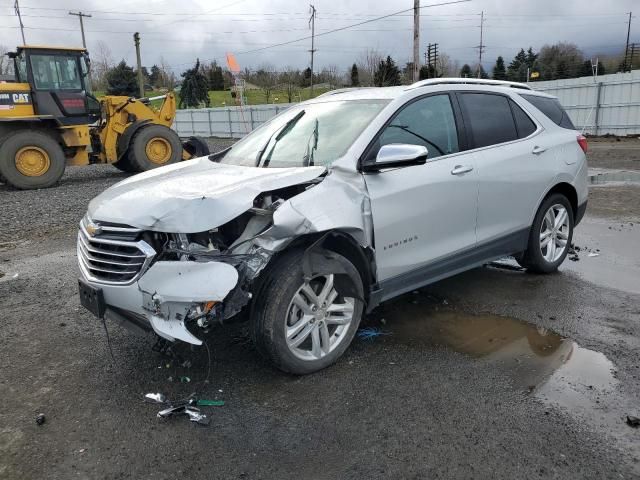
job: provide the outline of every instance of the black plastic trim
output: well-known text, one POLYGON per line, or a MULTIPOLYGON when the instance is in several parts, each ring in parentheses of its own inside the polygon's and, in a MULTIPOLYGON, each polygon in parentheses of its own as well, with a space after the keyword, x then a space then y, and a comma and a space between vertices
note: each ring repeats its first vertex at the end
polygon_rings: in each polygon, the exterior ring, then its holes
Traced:
POLYGON ((443 279, 485 264, 491 261, 526 250, 530 229, 525 228, 505 236, 457 253, 401 275, 380 282, 370 293, 370 300, 367 307, 367 313, 381 303, 402 294, 425 286, 443 279))

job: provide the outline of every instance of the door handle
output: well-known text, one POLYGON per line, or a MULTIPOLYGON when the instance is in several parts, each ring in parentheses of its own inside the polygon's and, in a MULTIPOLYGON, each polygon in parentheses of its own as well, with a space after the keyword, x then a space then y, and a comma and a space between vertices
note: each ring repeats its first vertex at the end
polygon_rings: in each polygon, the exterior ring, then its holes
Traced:
POLYGON ((470 172, 473 170, 473 166, 457 165, 451 170, 451 175, 459 175, 470 172))
POLYGON ((533 150, 532 148, 532 153, 538 155, 546 151, 546 148, 538 146, 534 146, 533 150))

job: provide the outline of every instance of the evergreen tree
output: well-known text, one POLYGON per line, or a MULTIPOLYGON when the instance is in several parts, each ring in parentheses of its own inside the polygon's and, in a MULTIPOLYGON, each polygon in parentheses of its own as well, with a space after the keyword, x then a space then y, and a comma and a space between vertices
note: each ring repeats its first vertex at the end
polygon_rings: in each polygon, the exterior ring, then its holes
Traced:
POLYGON ((374 74, 374 84, 377 86, 392 86, 401 84, 400 77, 400 71, 391 57, 387 55, 386 61, 381 60, 374 74))
POLYGON ((213 61, 208 70, 208 89, 216 91, 220 91, 224 90, 224 79, 222 67, 218 65, 216 61, 213 61))
POLYGON ((157 64, 156 66, 155 63, 151 68, 149 78, 149 82, 150 82, 152 86, 157 86, 161 79, 161 71, 157 64))
POLYGON ((208 93, 208 84, 207 79, 202 70, 198 59, 193 69, 189 69, 181 74, 183 78, 180 94, 180 101, 179 108, 187 107, 197 107, 204 103, 207 108, 210 104, 208 93))
POLYGON ((468 64, 464 64, 460 71, 460 77, 467 78, 473 77, 473 74, 471 68, 468 64))
POLYGON ((528 64, 527 53, 521 48, 517 55, 514 58, 507 69, 507 76, 508 80, 522 82, 527 80, 527 67, 532 68, 528 64))
POLYGON ((118 65, 107 71, 106 75, 107 85, 107 94, 110 95, 136 96, 138 93, 138 87, 136 74, 132 67, 128 66, 123 59, 118 65))
POLYGON ((310 86, 311 82, 311 69, 312 68, 308 67, 304 70, 302 77, 301 83, 301 87, 306 87, 310 86))
POLYGON ((356 64, 355 63, 352 65, 351 72, 351 86, 356 87, 360 85, 359 78, 359 74, 358 69, 356 64))
POLYGON ((506 75, 506 70, 504 60, 502 56, 498 56, 494 67, 493 68, 492 78, 496 80, 506 80, 507 76, 506 75))
POLYGON ((532 47, 529 47, 526 54, 526 65, 532 70, 536 61, 538 57, 538 54, 533 53, 532 47))

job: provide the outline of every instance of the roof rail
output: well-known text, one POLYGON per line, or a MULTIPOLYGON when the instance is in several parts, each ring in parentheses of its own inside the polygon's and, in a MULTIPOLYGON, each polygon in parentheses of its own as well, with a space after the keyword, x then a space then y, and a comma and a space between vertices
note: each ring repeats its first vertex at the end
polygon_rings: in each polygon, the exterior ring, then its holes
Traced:
POLYGON ((319 98, 347 92, 357 90, 361 90, 375 88, 377 87, 346 87, 344 88, 337 89, 333 90, 330 90, 315 97, 313 98, 319 98))
POLYGON ((427 86, 447 84, 463 84, 484 85, 499 86, 522 89, 528 90, 532 90, 528 85, 524 83, 498 80, 470 78, 435 78, 433 79, 429 79, 416 82, 408 86, 407 90, 427 86))

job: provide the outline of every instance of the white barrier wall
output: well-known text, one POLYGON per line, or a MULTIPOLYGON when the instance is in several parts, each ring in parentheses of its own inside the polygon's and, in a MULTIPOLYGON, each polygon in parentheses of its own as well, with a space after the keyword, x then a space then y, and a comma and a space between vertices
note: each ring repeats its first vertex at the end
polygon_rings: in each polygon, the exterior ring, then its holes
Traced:
POLYGON ((242 108, 236 106, 230 107, 177 110, 173 127, 182 138, 194 135, 205 137, 240 138, 293 104, 269 104, 263 105, 246 106, 242 108))
POLYGON ((533 82, 529 84, 532 88, 558 97, 560 101, 567 111, 576 127, 590 134, 599 135, 610 134, 622 136, 640 134, 640 69, 627 73, 622 73, 590 77, 540 82, 533 82))

